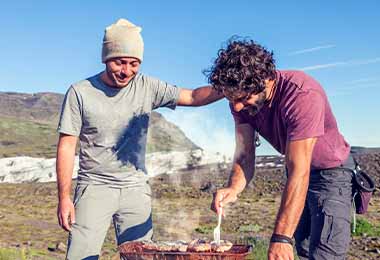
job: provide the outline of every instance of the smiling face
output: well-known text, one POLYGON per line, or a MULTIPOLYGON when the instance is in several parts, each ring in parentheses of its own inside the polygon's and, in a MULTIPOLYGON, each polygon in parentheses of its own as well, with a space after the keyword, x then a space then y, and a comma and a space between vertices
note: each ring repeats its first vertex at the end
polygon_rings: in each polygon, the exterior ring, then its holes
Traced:
POLYGON ((121 88, 127 86, 130 81, 138 72, 140 65, 140 60, 136 58, 130 57, 123 57, 119 58, 112 58, 106 62, 106 76, 108 82, 111 86, 121 88))

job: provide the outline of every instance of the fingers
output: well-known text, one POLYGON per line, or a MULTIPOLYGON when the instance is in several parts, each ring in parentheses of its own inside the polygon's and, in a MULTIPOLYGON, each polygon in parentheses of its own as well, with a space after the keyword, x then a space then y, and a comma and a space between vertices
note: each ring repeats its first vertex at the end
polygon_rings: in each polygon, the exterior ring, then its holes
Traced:
POLYGON ((75 209, 71 202, 70 203, 69 205, 68 205, 64 203, 58 206, 58 221, 60 226, 65 230, 70 232, 71 230, 71 225, 75 223, 75 209))
POLYGON ((71 229, 69 221, 69 212, 65 212, 62 216, 62 225, 61 225, 63 229, 65 229, 67 231, 71 231, 71 229))
POLYGON ((221 210, 221 206, 220 203, 224 196, 223 192, 221 191, 223 190, 221 190, 217 191, 217 192, 213 194, 213 199, 211 207, 211 209, 217 213, 218 214, 220 214, 221 210))
POLYGON ((268 250, 268 260, 294 260, 293 248, 290 244, 280 243, 270 243, 268 250))
POLYGON ((67 228, 68 224, 67 226, 68 220, 68 213, 62 212, 63 211, 58 211, 58 220, 59 224, 64 230, 69 231, 67 228))
POLYGON ((215 197, 215 206, 216 212, 217 214, 221 214, 222 208, 221 200, 222 201, 224 197, 224 196, 223 192, 217 192, 216 196, 215 197))
POLYGON ((57 215, 59 226, 63 227, 62 226, 62 220, 61 215, 58 209, 57 215))
POLYGON ((222 207, 223 207, 228 204, 232 202, 235 202, 237 199, 237 195, 231 190, 227 191, 229 192, 223 192, 221 196, 221 198, 219 202, 219 206, 222 207))
POLYGON ((236 201, 237 197, 235 191, 229 188, 225 188, 227 189, 221 189, 217 191, 217 192, 212 195, 214 195, 213 200, 211 207, 211 209, 217 213, 218 214, 222 214, 225 218, 225 214, 223 208, 224 207, 229 203, 236 201))
POLYGON ((212 211, 217 212, 216 201, 216 193, 213 193, 213 199, 211 203, 211 207, 210 207, 212 211))
POLYGON ((222 192, 219 200, 219 207, 221 208, 228 204, 228 200, 229 194, 224 192, 222 192))

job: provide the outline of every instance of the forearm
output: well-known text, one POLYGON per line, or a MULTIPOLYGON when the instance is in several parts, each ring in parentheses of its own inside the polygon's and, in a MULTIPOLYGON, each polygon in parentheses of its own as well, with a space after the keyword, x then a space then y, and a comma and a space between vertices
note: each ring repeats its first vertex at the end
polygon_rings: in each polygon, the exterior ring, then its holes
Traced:
POLYGON ((295 231, 299 221, 301 215, 303 211, 304 206, 307 193, 309 180, 309 168, 304 170, 300 170, 297 172, 292 172, 289 176, 283 192, 280 208, 277 217, 275 225, 274 234, 280 234, 292 237, 295 231))
POLYGON ((74 167, 75 148, 62 146, 58 146, 56 166, 57 178, 58 194, 59 200, 70 198, 73 171, 74 167))
POLYGON ((232 172, 230 176, 228 185, 229 187, 234 189, 237 193, 241 193, 252 179, 254 175, 254 160, 253 158, 251 162, 245 161, 249 159, 247 158, 234 163, 232 168, 232 172))
POLYGON ((193 101, 196 106, 206 105, 211 103, 221 98, 222 96, 218 94, 210 87, 212 86, 206 86, 204 87, 200 87, 194 90, 193 93, 193 101))
POLYGON ((237 194, 242 192, 248 184, 252 179, 254 175, 255 165, 255 147, 253 143, 253 138, 255 134, 252 128, 249 124, 244 124, 240 125, 235 125, 235 131, 236 145, 234 155, 234 159, 232 168, 232 172, 230 176, 228 186, 232 188, 237 191, 237 194))
POLYGON ((178 105, 187 106, 201 106, 209 104, 221 99, 224 97, 222 94, 217 92, 218 91, 213 90, 211 86, 202 86, 204 87, 199 87, 193 90, 185 89, 181 89, 180 96, 178 103, 178 105))

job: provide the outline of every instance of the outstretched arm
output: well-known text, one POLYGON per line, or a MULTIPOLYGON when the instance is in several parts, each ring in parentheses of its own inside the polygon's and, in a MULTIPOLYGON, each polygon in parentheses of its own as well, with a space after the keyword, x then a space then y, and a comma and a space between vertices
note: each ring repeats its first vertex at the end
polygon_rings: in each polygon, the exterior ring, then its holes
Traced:
POLYGON ((181 88, 179 98, 177 102, 177 105, 182 106, 201 106, 209 104, 214 102, 223 98, 224 96, 223 94, 218 92, 215 90, 210 86, 203 86, 205 87, 200 87, 193 90, 191 89, 187 89, 181 88))

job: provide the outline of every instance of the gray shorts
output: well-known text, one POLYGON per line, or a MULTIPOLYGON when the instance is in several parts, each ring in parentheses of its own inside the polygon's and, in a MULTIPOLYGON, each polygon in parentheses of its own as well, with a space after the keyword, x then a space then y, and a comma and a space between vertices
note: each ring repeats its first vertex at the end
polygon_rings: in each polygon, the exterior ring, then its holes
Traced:
MULTIPOLYGON (((311 171, 308 191, 304 210, 294 236, 296 241, 297 254, 301 260, 311 259, 316 260, 344 260, 349 247, 351 236, 351 206, 352 184, 352 172, 339 168, 331 169, 315 170, 311 171)), ((351 159, 344 166, 352 169, 351 159)))
POLYGON ((74 201, 76 216, 76 223, 72 226, 72 230, 69 235, 66 259, 72 260, 87 259, 98 259, 102 245, 112 219, 114 225, 118 246, 124 242, 135 240, 150 240, 152 236, 151 195, 151 190, 148 183, 144 183, 135 187, 121 188, 113 188, 101 185, 88 185, 78 184, 74 196, 74 201))

